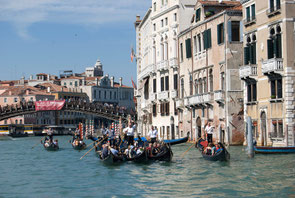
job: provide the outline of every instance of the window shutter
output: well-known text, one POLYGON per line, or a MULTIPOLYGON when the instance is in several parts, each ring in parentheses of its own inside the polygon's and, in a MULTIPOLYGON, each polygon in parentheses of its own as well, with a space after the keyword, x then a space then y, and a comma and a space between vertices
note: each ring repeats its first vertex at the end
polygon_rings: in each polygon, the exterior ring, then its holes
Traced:
POLYGON ((276 86, 275 80, 272 80, 271 83, 271 97, 276 97, 276 91, 275 84, 276 86))
POLYGON ((276 37, 276 49, 275 54, 276 52, 276 58, 282 58, 282 49, 281 38, 281 34, 277 34, 276 37))
POLYGON ((232 40, 232 28, 231 21, 228 21, 227 29, 228 35, 228 41, 231 42, 232 40))
POLYGON ((252 88, 253 86, 253 101, 257 101, 257 89, 256 84, 257 83, 253 84, 252 88))
POLYGON ((156 93, 157 92, 156 87, 156 79, 153 79, 153 92, 156 93))
POLYGON ((203 36, 204 49, 207 49, 208 47, 207 33, 207 31, 204 31, 203 36))
POLYGON ((273 54, 274 50, 273 41, 272 39, 268 39, 267 41, 268 55, 268 59, 270 59, 274 57, 274 52, 273 54))
POLYGON ((256 64, 256 43, 253 43, 252 46, 252 62, 250 63, 255 64, 256 64))
POLYGON ((271 12, 274 11, 274 0, 270 0, 270 10, 271 12))
POLYGON ((250 63, 251 65, 253 61, 253 45, 251 45, 253 44, 249 45, 249 60, 248 60, 250 63))
POLYGON ((255 4, 252 4, 251 7, 252 19, 251 17, 252 20, 256 18, 255 15, 255 4))
POLYGON ((246 20, 249 21, 250 21, 250 7, 247 7, 246 10, 246 20))
POLYGON ((211 48, 212 44, 211 39, 211 29, 206 30, 208 31, 207 36, 208 34, 208 48, 211 48))
POLYGON ((191 53, 191 39, 187 39, 186 42, 186 58, 191 58, 192 54, 191 53))
POLYGON ((164 77, 161 77, 161 91, 164 91, 164 77))
POLYGON ((281 5, 280 0, 276 0, 276 5, 277 5, 276 9, 280 9, 281 7, 280 3, 281 5))
POLYGON ((248 84, 247 87, 247 98, 248 102, 251 102, 251 97, 252 99, 251 94, 251 84, 248 84))
POLYGON ((219 45, 221 42, 221 24, 218 24, 217 27, 217 39, 219 45))
POLYGON ((277 82, 277 98, 282 98, 282 79, 278 79, 277 82))
POLYGON ((169 76, 166 76, 165 79, 165 90, 168 91, 169 89, 169 76))
POLYGON ((249 62, 250 50, 249 46, 245 46, 247 47, 244 47, 244 64, 247 65, 248 65, 249 62))

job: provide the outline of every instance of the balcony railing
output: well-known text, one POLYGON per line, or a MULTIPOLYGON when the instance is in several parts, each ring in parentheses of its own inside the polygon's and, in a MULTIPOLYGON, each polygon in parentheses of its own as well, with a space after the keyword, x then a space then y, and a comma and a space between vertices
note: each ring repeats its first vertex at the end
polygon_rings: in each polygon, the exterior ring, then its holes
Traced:
POLYGON ((196 94, 198 95, 194 95, 189 98, 191 106, 192 105, 197 105, 201 104, 203 100, 201 99, 203 99, 201 94, 196 94))
POLYGON ((171 98, 174 99, 172 98, 177 98, 178 93, 177 90, 171 90, 170 93, 171 98))
POLYGON ((160 70, 167 70, 168 68, 168 60, 164 60, 160 62, 157 64, 157 69, 160 70))
POLYGON ((188 107, 189 106, 191 105, 190 100, 190 98, 184 98, 184 106, 188 107))
POLYGON ((225 94, 223 90, 217 90, 219 91, 215 91, 214 94, 214 100, 218 102, 223 102, 225 99, 225 94))
POLYGON ((158 99, 161 100, 167 100, 169 97, 169 92, 167 91, 161 91, 163 92, 159 92, 158 95, 158 99))
POLYGON ((178 68, 178 62, 177 58, 171 58, 169 61, 169 66, 172 68, 178 68))
POLYGON ((239 70, 239 74, 241 79, 242 79, 253 76, 257 76, 257 65, 244 65, 246 66, 242 66, 239 70))
POLYGON ((182 99, 180 99, 176 101, 176 108, 183 108, 184 106, 184 100, 182 99))
POLYGON ((151 93, 150 96, 150 100, 152 101, 157 100, 157 94, 155 93, 151 93))
POLYGON ((274 59, 269 59, 265 61, 262 62, 262 73, 279 72, 283 71, 284 70, 283 65, 283 60, 280 58, 272 58, 274 59))
POLYGON ((279 3, 279 5, 272 7, 267 10, 267 13, 268 17, 271 17, 280 13, 281 11, 281 6, 279 3))
POLYGON ((212 102, 212 100, 211 93, 207 93, 203 94, 203 101, 204 103, 208 103, 212 102))
POLYGON ((248 26, 253 24, 256 23, 256 16, 252 16, 250 17, 249 17, 245 19, 244 18, 244 22, 243 20, 245 26, 248 26))
POLYGON ((149 75, 153 70, 155 66, 153 65, 155 64, 150 64, 152 65, 149 65, 141 70, 142 71, 138 74, 138 78, 141 79, 142 79, 149 75))

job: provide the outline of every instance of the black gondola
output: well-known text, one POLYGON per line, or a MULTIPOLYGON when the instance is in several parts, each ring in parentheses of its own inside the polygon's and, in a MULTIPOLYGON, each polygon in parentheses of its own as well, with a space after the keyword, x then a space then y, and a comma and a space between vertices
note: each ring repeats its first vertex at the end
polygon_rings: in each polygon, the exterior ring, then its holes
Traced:
POLYGON ((154 161, 158 160, 159 161, 167 161, 167 162, 171 161, 173 156, 173 151, 172 153, 171 147, 166 145, 166 147, 163 151, 158 154, 154 156, 148 156, 148 159, 154 161))
POLYGON ((147 162, 148 158, 147 157, 147 153, 145 149, 141 154, 137 155, 134 155, 136 156, 129 158, 131 157, 126 156, 126 160, 128 161, 132 161, 138 163, 142 163, 147 162))
POLYGON ((87 145, 86 146, 85 142, 80 143, 80 142, 77 144, 75 144, 71 143, 73 148, 76 150, 84 150, 85 149, 87 145))
POLYGON ((102 162, 106 163, 107 164, 112 164, 122 162, 124 161, 124 157, 122 156, 117 156, 113 154, 113 153, 109 151, 108 155, 107 156, 103 158, 100 152, 98 152, 98 155, 102 162))
POLYGON ((204 147, 201 143, 201 142, 205 142, 205 140, 201 138, 197 141, 196 145, 196 149, 197 147, 198 149, 201 153, 204 159, 211 161, 229 161, 230 157, 230 155, 223 144, 219 142, 218 144, 222 150, 212 155, 208 155, 203 152, 205 148, 204 147))
POLYGON ((183 138, 171 140, 164 140, 164 142, 168 144, 173 145, 184 143, 188 141, 188 137, 185 137, 183 138))
POLYGON ((44 143, 46 142, 43 143, 41 142, 46 150, 49 151, 55 151, 59 150, 59 146, 53 143, 44 143))

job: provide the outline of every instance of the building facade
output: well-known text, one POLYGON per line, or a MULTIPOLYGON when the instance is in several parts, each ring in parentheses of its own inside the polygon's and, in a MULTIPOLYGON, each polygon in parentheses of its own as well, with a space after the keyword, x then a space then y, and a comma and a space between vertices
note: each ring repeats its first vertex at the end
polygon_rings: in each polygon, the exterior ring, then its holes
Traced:
POLYGON ((240 70, 240 77, 244 82, 244 101, 245 117, 251 116, 253 123, 253 133, 258 145, 267 146, 294 146, 295 116, 294 87, 295 89, 295 67, 294 63, 295 57, 295 2, 286 0, 267 0, 263 1, 257 0, 242 0, 243 7, 244 29, 244 63, 240 70))
POLYGON ((177 36, 180 31, 188 27, 190 23, 190 18, 193 13, 193 10, 196 0, 177 0, 173 1, 163 0, 152 0, 152 5, 141 21, 138 15, 135 23, 136 35, 137 80, 138 87, 136 95, 137 97, 138 125, 138 130, 142 135, 146 136, 152 125, 157 127, 161 138, 172 139, 183 136, 178 129, 178 120, 177 111, 175 107, 175 99, 177 98, 178 78, 178 65, 177 36))
POLYGON ((195 6, 194 13, 191 17, 191 23, 190 27, 180 33, 178 37, 179 59, 179 98, 176 103, 176 106, 179 110, 179 129, 181 133, 190 134, 190 139, 195 140, 200 137, 204 137, 204 129, 206 124, 210 122, 214 129, 213 140, 224 142, 230 144, 242 144, 244 140, 243 99, 242 83, 239 77, 239 67, 242 63, 242 8, 240 3, 236 1, 226 1, 222 2, 214 1, 198 1, 195 6))

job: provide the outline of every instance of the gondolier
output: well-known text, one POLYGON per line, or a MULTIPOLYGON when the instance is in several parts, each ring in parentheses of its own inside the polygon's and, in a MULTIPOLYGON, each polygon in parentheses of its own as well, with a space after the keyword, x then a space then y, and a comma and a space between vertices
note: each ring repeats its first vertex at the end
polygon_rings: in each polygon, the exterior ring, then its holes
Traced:
POLYGON ((205 128, 206 133, 207 135, 207 139, 208 143, 212 143, 213 129, 213 128, 209 122, 208 122, 205 128))
POLYGON ((52 143, 53 141, 53 131, 50 127, 47 132, 47 134, 49 137, 50 142, 52 143))
POLYGON ((157 127, 152 126, 150 131, 148 135, 150 139, 151 143, 153 143, 157 141, 157 138, 158 132, 156 128, 157 127))
POLYGON ((130 122, 128 127, 123 130, 124 133, 126 134, 127 138, 128 145, 133 145, 134 139, 134 127, 132 127, 132 123, 130 122))

